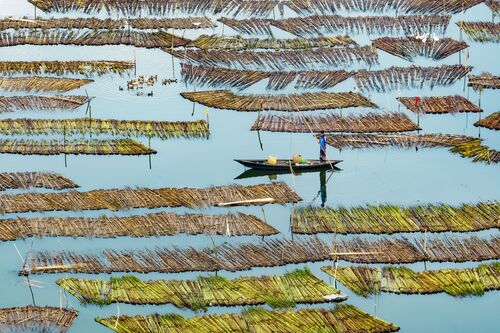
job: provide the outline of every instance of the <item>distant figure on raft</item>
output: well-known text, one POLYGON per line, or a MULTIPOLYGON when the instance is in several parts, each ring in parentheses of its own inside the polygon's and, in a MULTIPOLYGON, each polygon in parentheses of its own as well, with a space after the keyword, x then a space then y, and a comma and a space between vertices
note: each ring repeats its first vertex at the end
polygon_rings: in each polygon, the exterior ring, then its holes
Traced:
POLYGON ((319 139, 320 147, 320 161, 322 162, 326 161, 326 150, 327 140, 323 130, 322 132, 319 139))

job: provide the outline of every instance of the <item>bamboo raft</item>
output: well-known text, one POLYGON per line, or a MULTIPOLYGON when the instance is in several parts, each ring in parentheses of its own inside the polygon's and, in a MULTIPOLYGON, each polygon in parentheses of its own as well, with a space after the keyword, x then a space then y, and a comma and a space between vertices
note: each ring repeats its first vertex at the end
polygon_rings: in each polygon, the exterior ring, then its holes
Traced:
POLYGON ((468 112, 478 113, 483 111, 479 107, 473 104, 468 100, 461 96, 457 95, 455 96, 433 97, 398 97, 397 100, 403 104, 408 109, 416 113, 439 114, 449 113, 468 112))
POLYGON ((118 302, 132 304, 172 304, 179 308, 188 308, 195 311, 204 310, 211 306, 235 306, 267 304, 273 308, 281 308, 294 307, 298 304, 303 303, 311 304, 345 300, 347 296, 341 296, 340 292, 312 274, 306 267, 281 275, 254 277, 241 277, 231 280, 217 276, 199 277, 195 280, 154 280, 144 281, 135 276, 130 275, 106 280, 66 278, 57 280, 57 284, 65 289, 83 304, 90 304, 106 305, 118 302), (338 295, 338 299, 331 297, 338 295))
POLYGON ((412 121, 409 117, 402 113, 388 113, 384 114, 366 113, 368 114, 343 116, 335 114, 317 115, 284 116, 271 114, 272 115, 264 115, 257 118, 251 129, 275 132, 309 133, 330 132, 352 132, 356 133, 379 132, 401 132, 418 130, 421 128, 412 121))
POLYGON ((181 207, 196 208, 215 206, 226 206, 230 205, 241 206, 262 205, 272 203, 284 205, 288 203, 295 203, 302 200, 290 187, 283 183, 274 183, 249 186, 232 185, 203 188, 164 188, 152 189, 148 188, 126 189, 99 189, 86 192, 70 191, 62 193, 29 193, 14 195, 0 195, 0 214, 12 212, 28 212, 94 210, 107 209, 115 211, 124 209, 137 208, 181 207))
POLYGON ((205 50, 226 50, 237 51, 261 49, 269 49, 278 50, 289 49, 293 50, 317 48, 321 48, 357 45, 356 42, 347 36, 336 36, 313 38, 273 39, 244 38, 240 36, 233 36, 201 35, 201 36, 192 41, 187 44, 187 47, 194 47, 205 50))
POLYGON ((240 213, 235 214, 217 215, 188 214, 180 215, 172 213, 163 212, 143 215, 136 215, 124 217, 114 216, 110 217, 105 215, 95 218, 70 217, 24 218, 0 219, 0 241, 12 241, 29 237, 75 237, 98 238, 133 237, 150 237, 171 236, 183 233, 193 235, 200 234, 234 236, 250 235, 267 236, 280 233, 275 228, 254 216, 240 213))
POLYGON ((382 292, 387 292, 399 294, 431 294, 444 292, 454 297, 481 296, 487 291, 500 289, 500 263, 496 262, 491 264, 480 265, 476 268, 456 269, 445 269, 416 272, 407 267, 386 266, 381 268, 374 268, 366 266, 332 267, 322 267, 323 271, 339 280, 344 285, 357 294, 366 297, 371 294, 378 294, 382 292))
POLYGON ((12 32, 4 32, 0 34, 0 47, 24 45, 65 45, 88 46, 121 45, 129 45, 137 47, 149 48, 174 47, 184 46, 190 41, 188 40, 163 31, 150 32, 121 30, 90 30, 86 31, 58 30, 30 30, 26 31, 20 30, 12 32))
POLYGON ((78 311, 54 307, 39 307, 30 305, 25 307, 0 308, 0 329, 4 332, 42 332, 65 333, 69 330, 75 319, 78 315, 78 311))
POLYGON ((76 89, 93 82, 93 80, 85 79, 42 77, 35 76, 33 77, 0 77, 0 88, 9 91, 40 92, 38 91, 49 92, 67 92, 76 89))
POLYGON ((219 109, 226 109, 245 112, 255 112, 269 110, 275 110, 291 112, 295 112, 311 110, 334 109, 338 108, 361 107, 375 108, 378 106, 372 102, 361 94, 352 92, 336 93, 321 92, 281 95, 238 95, 228 90, 211 90, 213 91, 182 92, 181 96, 191 101, 219 109))
POLYGON ((412 65, 408 67, 390 67, 386 69, 373 71, 361 70, 356 73, 353 77, 358 87, 361 91, 370 91, 374 90, 378 92, 385 92, 393 90, 397 90, 403 88, 423 88, 425 84, 432 89, 435 86, 447 86, 453 84, 462 78, 471 71, 471 67, 459 65, 443 65, 439 67, 421 67, 412 65))
POLYGON ((323 261, 332 259, 365 264, 396 264, 426 261, 433 262, 458 262, 496 260, 500 259, 500 236, 484 239, 476 237, 458 238, 447 237, 427 239, 423 237, 412 240, 404 238, 381 238, 373 240, 357 237, 338 240, 331 247, 314 236, 294 241, 281 238, 264 241, 257 243, 225 244, 204 249, 186 248, 148 248, 118 251, 111 249, 105 249, 97 253, 77 253, 72 251, 48 252, 36 252, 28 259, 19 272, 20 275, 34 274, 79 273, 93 274, 119 272, 148 273, 152 272, 167 273, 226 270, 232 272, 247 270, 257 267, 271 267, 302 263, 323 261))
MULTIPOLYGON (((395 17, 389 16, 351 16, 329 15, 314 15, 312 16, 275 20, 268 20, 267 24, 301 37, 305 37, 313 35, 320 35, 332 33, 361 34, 374 35, 372 34, 392 35, 404 33, 406 35, 415 35, 432 31, 438 33, 444 34, 448 26, 451 16, 435 16, 421 15, 399 16, 395 17)), ((250 25, 245 21, 240 23, 239 21, 233 20, 226 23, 224 19, 220 21, 239 31, 238 28, 241 23, 244 33, 261 32, 266 31, 260 27, 266 23, 258 21, 260 19, 251 19, 256 21, 254 25, 250 25)))
POLYGON ((352 148, 356 149, 365 148, 382 148, 393 147, 405 149, 416 148, 436 148, 445 147, 449 148, 451 152, 459 154, 461 157, 472 158, 474 162, 496 163, 500 162, 500 152, 481 145, 481 139, 470 137, 457 135, 437 134, 355 134, 347 135, 328 135, 327 140, 328 144, 335 148, 352 148))
POLYGON ((156 151, 134 140, 129 139, 107 140, 94 140, 90 141, 82 140, 32 140, 22 139, 16 140, 0 139, 0 154, 38 155, 60 155, 58 154, 83 155, 147 155, 156 154, 156 151))
POLYGON ((8 112, 32 110, 73 110, 89 102, 89 98, 85 96, 73 96, 65 95, 63 96, 16 96, 8 97, 0 96, 0 113, 4 112, 8 112))
POLYGON ((15 119, 4 119, 0 120, 0 133, 7 135, 28 135, 51 134, 83 134, 88 133, 118 135, 156 137, 163 139, 182 138, 202 138, 210 136, 208 126, 205 120, 193 121, 156 121, 134 120, 99 119, 89 118, 61 119, 37 119, 17 118, 15 119))
POLYGON ((469 76, 468 81, 468 86, 472 87, 475 91, 481 91, 484 89, 500 89, 500 76, 495 76, 489 73, 481 73, 483 74, 477 76, 471 75, 469 76))
POLYGON ((461 21, 456 23, 462 31, 463 30, 473 41, 480 42, 500 42, 500 23, 484 22, 465 22, 461 21))
POLYGON ((128 20, 129 24, 136 29, 210 29, 215 28, 216 24, 209 18, 205 16, 201 17, 191 17, 169 18, 135 18, 128 20))
POLYGON ((459 206, 452 206, 444 204, 430 204, 405 207, 390 205, 372 205, 353 207, 324 208, 316 207, 301 207, 293 210, 292 221, 292 232, 302 234, 332 233, 345 234, 386 234, 420 232, 468 232, 500 228, 500 201, 480 202, 476 204, 463 204, 459 206))
POLYGON ((143 332, 158 333, 162 332, 179 333, 216 333, 275 332, 287 333, 306 332, 345 333, 361 332, 386 333, 398 331, 399 327, 391 323, 384 321, 348 304, 341 304, 329 309, 276 310, 272 311, 259 307, 253 307, 244 310, 241 315, 236 314, 207 315, 190 318, 171 313, 162 315, 137 316, 133 317, 126 316, 103 318, 96 318, 97 322, 119 333, 136 332, 143 332))
POLYGON ((306 50, 292 50, 255 52, 251 51, 231 52, 224 50, 205 50, 197 49, 177 50, 169 48, 163 48, 164 51, 185 62, 188 62, 195 65, 213 67, 227 67, 243 69, 260 69, 283 70, 290 67, 298 69, 318 69, 317 66, 332 67, 343 67, 350 66, 355 63, 364 63, 371 66, 378 63, 378 56, 375 48, 368 46, 361 47, 325 48, 306 50))
POLYGON ((395 37, 381 37, 373 41, 373 46, 388 53, 409 61, 413 61, 416 56, 421 56, 430 58, 435 60, 439 60, 443 59, 468 47, 468 45, 463 41, 459 41, 449 38, 444 38, 437 40, 430 38, 423 40, 413 37, 393 38, 395 37))
POLYGON ((266 71, 241 70, 212 67, 197 66, 181 63, 181 74, 184 82, 197 86, 222 87, 226 87, 237 88, 241 90, 245 89, 261 80, 268 79, 267 90, 278 90, 283 89, 296 80, 294 87, 297 89, 302 88, 306 89, 313 88, 328 89, 353 76, 356 72, 348 72, 344 70, 330 71, 296 71, 290 72, 276 71, 272 72, 266 71))
POLYGON ((80 187, 69 179, 57 173, 41 172, 14 172, 12 173, 0 173, 0 191, 4 191, 7 189, 20 189, 41 188, 59 190, 80 187))
POLYGON ((134 62, 130 61, 120 61, 98 60, 92 61, 4 61, 0 62, 0 74, 6 75, 17 74, 17 73, 34 75, 43 74, 53 74, 57 75, 72 74, 77 74, 90 76, 94 74, 101 75, 109 73, 122 74, 134 67, 134 62))
POLYGON ((495 112, 493 113, 487 117, 476 122, 474 125, 494 130, 500 130, 500 112, 495 112))

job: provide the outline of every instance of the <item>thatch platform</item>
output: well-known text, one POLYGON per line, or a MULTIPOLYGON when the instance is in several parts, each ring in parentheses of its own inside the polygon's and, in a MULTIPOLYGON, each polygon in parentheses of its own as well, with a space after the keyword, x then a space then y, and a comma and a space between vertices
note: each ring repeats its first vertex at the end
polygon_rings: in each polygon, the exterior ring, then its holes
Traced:
POLYGON ((192 310, 206 309, 210 306, 235 306, 267 304, 274 308, 294 307, 301 303, 325 303, 330 301, 325 296, 337 295, 339 299, 333 299, 337 301, 346 300, 346 296, 341 296, 339 291, 315 276, 307 268, 290 272, 283 275, 252 277, 240 277, 236 279, 230 280, 217 276, 199 277, 195 280, 154 280, 144 281, 135 276, 131 275, 105 280, 66 278, 57 280, 57 284, 77 298, 82 304, 91 303, 101 305, 114 303, 143 304, 172 304, 180 308, 188 308, 192 310))
POLYGON ((367 113, 369 114, 342 116, 337 114, 317 115, 301 115, 297 116, 265 115, 257 118, 251 129, 275 132, 314 133, 325 132, 351 132, 356 133, 379 132, 401 132, 419 130, 420 128, 409 117, 402 113, 389 113, 383 114, 367 113))
POLYGON ((202 17, 190 17, 168 18, 133 18, 128 20, 132 28, 141 29, 202 29, 215 28, 216 24, 209 18, 204 16, 202 17))
POLYGON ((457 95, 455 96, 431 97, 398 97, 397 100, 410 110, 416 113, 439 114, 451 113, 466 112, 478 113, 483 111, 479 107, 473 104, 468 100, 461 96, 457 95))
POLYGON ((90 30, 86 31, 58 30, 49 30, 25 31, 21 30, 12 32, 5 32, 0 34, 0 47, 24 45, 65 45, 88 46, 121 45, 128 45, 147 48, 175 47, 184 46, 190 41, 163 31, 152 32, 119 30, 90 30))
POLYGON ((68 332, 75 319, 78 315, 78 311, 54 307, 37 307, 32 305, 24 307, 0 308, 0 329, 4 332, 41 332, 64 333, 68 332))
POLYGON ((184 82, 198 86, 223 87, 230 87, 242 90, 262 80, 269 79, 266 89, 271 90, 278 90, 286 88, 289 84, 297 80, 293 88, 315 88, 328 89, 353 76, 356 72, 348 72, 343 70, 333 71, 315 71, 311 70, 287 72, 288 71, 275 71, 271 72, 267 71, 242 70, 213 67, 194 66, 182 63, 181 66, 181 72, 184 82))
POLYGON ((500 259, 500 236, 484 239, 476 237, 464 238, 456 238, 448 237, 427 239, 423 237, 413 240, 402 238, 381 238, 373 240, 359 237, 338 239, 333 246, 325 243, 315 237, 310 237, 293 241, 281 238, 254 243, 227 244, 203 249, 187 248, 151 248, 115 251, 109 248, 97 253, 78 253, 70 251, 56 252, 35 252, 18 274, 86 273, 93 274, 119 272, 134 272, 147 273, 151 272, 172 273, 195 271, 215 271, 224 270, 232 272, 246 270, 256 267, 270 267, 328 260, 334 258, 350 262, 379 264, 384 263, 398 264, 424 261, 435 262, 462 262, 500 259))
POLYGON ((6 195, 0 196, 0 213, 58 211, 97 210, 103 209, 116 210, 136 208, 184 207, 197 208, 215 206, 220 204, 226 206, 231 205, 240 206, 262 205, 271 203, 280 204, 294 203, 303 200, 289 187, 283 183, 273 183, 248 186, 232 185, 203 188, 167 188, 151 189, 147 188, 127 189, 99 189, 86 192, 70 191, 62 193, 29 193, 14 195, 6 195))
POLYGON ((480 42, 500 42, 500 23, 484 22, 465 22, 461 21, 456 23, 473 41, 480 42))
POLYGON ((292 232, 302 234, 332 233, 345 234, 386 234, 420 232, 468 232, 500 228, 500 201, 482 202, 475 204, 464 204, 460 206, 453 206, 442 204, 431 204, 406 207, 391 205, 372 205, 353 207, 324 208, 316 207, 302 207, 294 209, 292 219, 292 232))
POLYGON ((34 75, 41 74, 53 74, 57 75, 72 74, 77 74, 90 76, 94 74, 101 75, 111 73, 122 74, 134 67, 134 62, 130 61, 93 60, 95 61, 0 61, 0 74, 6 75, 17 74, 17 73, 34 75))
POLYGON ((468 67, 460 65, 443 65, 439 67, 421 67, 412 65, 408 67, 390 67, 386 69, 373 71, 361 70, 353 77, 359 89, 363 91, 367 91, 374 90, 378 92, 385 92, 393 90, 397 90, 403 88, 422 88, 429 85, 431 89, 435 86, 445 86, 453 84, 462 78, 471 71, 472 67, 468 67))
POLYGON ((184 62, 188 62, 196 65, 212 67, 227 67, 243 69, 258 69, 285 70, 290 68, 299 69, 318 69, 318 66, 333 67, 343 66, 344 67, 349 66, 355 63, 364 63, 368 65, 375 65, 378 61, 378 56, 375 49, 370 46, 365 46, 361 47, 325 48, 306 50, 263 51, 261 52, 245 51, 237 52, 222 50, 196 50, 192 49, 184 50, 173 50, 170 48, 163 48, 164 51, 171 54, 184 62))
MULTIPOLYGON (((312 16, 274 20, 269 20, 268 24, 298 36, 304 37, 314 35, 320 35, 332 33, 361 34, 383 34, 381 35, 396 34, 414 35, 432 31, 444 34, 451 18, 450 16, 423 16, 419 15, 403 16, 351 16, 329 15, 312 15, 312 16)), ((232 28, 238 30, 240 23, 246 33, 265 31, 259 27, 264 26, 264 22, 257 22, 249 27, 246 21, 240 22, 233 20, 228 23, 232 28)))
POLYGON ((67 92, 76 89, 93 82, 93 80, 85 79, 66 78, 44 77, 39 77, 35 76, 33 77, 0 77, 0 88, 9 91, 40 92, 38 91, 49 92, 67 92))
POLYGON ((449 38, 443 38, 438 40, 434 40, 431 38, 427 38, 426 40, 422 40, 415 37, 404 37, 400 38, 388 37, 381 37, 373 41, 373 46, 388 53, 406 60, 413 61, 416 56, 421 56, 431 58, 436 60, 440 60, 445 58, 468 47, 467 43, 449 38))
POLYGON ((118 135, 156 137, 163 139, 180 138, 203 138, 208 137, 209 133, 208 125, 205 120, 193 121, 157 121, 102 119, 86 118, 64 119, 37 119, 18 118, 14 119, 4 119, 0 120, 0 133, 8 135, 28 135, 51 134, 73 134, 77 133, 82 134, 88 133, 118 135))
POLYGON ((134 140, 129 139, 107 140, 94 140, 90 141, 82 140, 30 140, 22 139, 16 140, 0 139, 0 154, 38 155, 57 155, 61 154, 84 155, 145 155, 156 154, 156 151, 134 140))
POLYGON ((476 91, 480 91, 484 89, 500 89, 500 76, 495 76, 489 73, 483 73, 480 75, 470 75, 468 81, 468 86, 470 86, 476 91))
POLYGON ((381 292, 388 292, 400 294, 431 294, 444 292, 452 296, 458 297, 473 296, 481 296, 487 291, 500 289, 500 263, 494 263, 490 264, 480 265, 476 268, 432 270, 428 271, 416 272, 407 267, 386 266, 381 268, 372 268, 367 266, 331 267, 322 267, 322 270, 339 280, 343 284, 357 294, 366 297, 371 294, 378 294, 381 292))
POLYGON ((172 213, 163 212, 143 215, 136 215, 124 217, 112 216, 102 216, 95 218, 70 217, 24 218, 0 219, 0 241, 10 241, 32 237, 75 237, 98 238, 133 237, 150 237, 171 236, 183 233, 193 235, 200 234, 234 236, 251 235, 266 236, 280 233, 275 228, 254 216, 240 213, 236 214, 216 215, 188 214, 180 215, 172 213))
POLYGON ((356 42, 347 36, 337 36, 313 38, 273 39, 244 38, 240 36, 232 36, 202 35, 196 39, 189 42, 188 47, 194 47, 205 50, 226 50, 239 51, 261 49, 271 49, 276 50, 289 49, 293 50, 317 48, 323 48, 341 46, 357 45, 356 42))
POLYGON ((385 333, 398 331, 399 327, 391 323, 384 321, 365 312, 351 305, 337 305, 331 309, 276 310, 272 311, 258 307, 244 310, 241 315, 233 314, 207 315, 189 318, 174 314, 155 315, 130 317, 126 316, 103 318, 96 318, 96 321, 118 333, 139 332, 161 333, 167 331, 171 333, 218 333, 275 332, 288 333, 305 332, 346 333, 360 332, 385 333))
POLYGON ((500 112, 495 112, 493 113, 487 117, 478 121, 474 124, 476 126, 483 127, 495 130, 500 130, 500 112))
POLYGON ((32 110, 73 110, 89 102, 89 98, 85 96, 75 96, 65 95, 63 96, 18 96, 6 97, 0 96, 0 113, 5 112, 23 111, 32 110))
POLYGON ((238 95, 228 90, 214 90, 210 91, 186 92, 181 93, 181 96, 191 101, 215 108, 247 112, 254 112, 270 110, 293 112, 312 110, 332 109, 354 107, 364 107, 375 108, 378 106, 372 102, 361 94, 352 92, 338 93, 319 92, 283 95, 238 95))
POLYGON ((495 163, 500 162, 500 152, 481 145, 481 140, 476 138, 458 135, 438 134, 353 134, 351 135, 331 135, 327 136, 327 140, 328 144, 335 148, 352 148, 356 149, 361 148, 382 148, 393 147, 406 149, 415 148, 436 148, 445 147, 450 148, 451 152, 460 154, 462 157, 473 158, 474 162, 480 161, 487 163, 495 163))
POLYGON ((0 173, 0 191, 3 191, 7 189, 19 189, 42 188, 58 190, 80 187, 69 179, 57 173, 41 172, 13 172, 11 173, 0 173))

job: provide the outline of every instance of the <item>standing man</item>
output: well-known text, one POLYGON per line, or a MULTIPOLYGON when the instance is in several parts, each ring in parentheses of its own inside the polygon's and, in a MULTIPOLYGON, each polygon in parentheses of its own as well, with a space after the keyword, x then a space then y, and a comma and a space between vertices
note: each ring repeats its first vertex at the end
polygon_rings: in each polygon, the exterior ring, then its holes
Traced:
POLYGON ((326 161, 326 150, 327 140, 324 134, 324 131, 321 131, 321 134, 319 139, 320 147, 320 161, 322 162, 326 161))

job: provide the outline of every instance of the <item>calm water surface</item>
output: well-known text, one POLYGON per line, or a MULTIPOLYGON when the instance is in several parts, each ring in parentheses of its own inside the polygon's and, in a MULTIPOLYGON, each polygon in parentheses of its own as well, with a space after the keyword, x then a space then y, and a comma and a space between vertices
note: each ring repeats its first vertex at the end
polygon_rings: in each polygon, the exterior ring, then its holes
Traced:
MULTIPOLYGON (((73 179, 85 191, 98 188, 206 186, 239 183, 245 185, 271 182, 268 176, 234 180, 245 168, 233 162, 233 158, 265 158, 269 155, 284 157, 297 153, 309 158, 317 158, 318 144, 311 134, 261 133, 262 151, 256 132, 249 131, 257 114, 209 109, 211 136, 209 140, 151 140, 151 146, 159 152, 150 161, 148 157, 90 156, 68 156, 66 167, 63 155, 50 157, 6 155, 0 156, 0 171, 54 171, 73 179)), ((498 166, 472 162, 450 153, 445 149, 400 150, 391 148, 375 150, 336 150, 329 148, 327 156, 344 160, 341 171, 334 174, 327 183, 327 206, 388 203, 405 205, 444 202, 454 204, 500 199, 500 180, 498 166)), ((360 298, 339 284, 339 288, 350 297, 348 302, 398 325, 403 333, 440 332, 499 332, 498 319, 500 300, 498 292, 490 292, 482 297, 454 298, 444 294, 424 296, 381 295, 377 298, 360 298)), ((192 91, 193 87, 181 83, 165 86, 158 84, 154 87, 154 97, 136 96, 131 92, 118 91, 118 85, 126 85, 127 76, 107 75, 95 78, 94 83, 69 94, 88 94, 96 97, 92 102, 92 115, 97 118, 164 120, 182 120, 205 119, 205 106, 195 105, 179 96, 179 92, 192 91)), ((137 56, 137 75, 157 74, 159 78, 180 78, 180 62, 161 50, 151 50, 122 46, 91 47, 55 46, 20 46, 0 49, 0 60, 76 60, 95 59, 130 60, 137 56)), ((98 251, 105 248, 124 249, 174 245, 203 247, 212 243, 207 236, 181 236, 143 239, 122 238, 106 240, 59 238, 30 239, 14 242, 24 255, 29 249, 50 251, 68 249, 84 252, 98 251)), ((31 294, 16 274, 22 263, 11 241, 0 244, 0 307, 23 306, 31 303, 31 294)), ((121 304, 104 307, 82 306, 69 295, 68 302, 81 313, 69 332, 74 333, 110 331, 94 322, 94 318, 117 314, 141 314, 173 312, 188 316, 197 314, 170 306, 134 306, 121 304)), ((499 135, 493 131, 473 127, 478 115, 428 115, 419 118, 424 133, 439 132, 481 136, 489 147, 500 149, 499 135)), ((461 94, 478 104, 479 95, 464 88, 464 81, 452 86, 418 90, 407 89, 386 93, 366 93, 382 108, 373 112, 398 111, 397 96, 436 96, 461 94)), ((319 205, 320 178, 318 172, 295 176, 278 174, 277 179, 286 182, 304 199, 300 205, 319 205)), ((488 71, 498 75, 498 45, 493 43, 480 44, 470 41, 470 65, 474 66, 474 74, 488 71)), ((35 290, 36 304, 59 306, 60 290, 54 282, 67 274, 35 276, 42 288, 35 290)), ((266 220, 281 231, 280 237, 290 238, 289 218, 291 206, 265 206, 266 220)), ((491 20, 491 13, 486 6, 481 5, 453 17, 446 36, 459 39, 459 30, 454 23, 459 20, 491 20)), ((33 15, 33 7, 22 0, 0 0, 0 17, 33 15)), ((64 118, 84 116, 85 107, 73 112, 28 112, 4 113, 0 117, 64 118)), ((232 278, 243 275, 278 274, 305 265, 291 265, 285 267, 263 268, 237 273, 219 272, 224 276, 232 278)), ((482 96, 483 118, 499 109, 499 91, 485 90, 482 96)), ((240 211, 262 216, 261 207, 223 209, 213 208, 205 210, 169 209, 178 212, 224 213, 228 211, 240 211)), ((7 215, 2 217, 25 216, 94 216, 111 213, 107 211, 7 215)), ((379 51, 381 69, 395 64, 408 67, 411 63, 379 51)), ((456 54, 438 62, 418 57, 416 63, 424 66, 459 63, 456 54)), ((146 274, 142 278, 184 279, 197 277, 198 273, 179 274, 146 274)), ((217 236, 215 242, 256 242, 258 237, 225 238, 217 236)), ((354 81, 350 79, 327 91, 347 91, 355 89, 354 81)), ((461 264, 427 264, 428 269, 474 266, 474 262, 461 264)), ((330 277, 319 270, 323 263, 307 264, 315 274, 328 281, 330 277)), ((119 216, 164 210, 135 209, 114 213, 119 216)), ((249 93, 264 93, 266 81, 244 90, 249 93)), ((207 313, 239 312, 241 308, 210 308, 207 313)), ((187 38, 214 31, 210 29, 186 32, 187 38)), ((361 44, 367 44, 372 36, 352 36, 361 44)), ((482 237, 498 234, 498 230, 476 233, 482 237)), ((361 109, 347 109, 342 114, 365 112, 361 109)), ((410 265, 417 270, 424 270, 424 263, 410 265)), ((331 240, 332 235, 320 235, 324 241, 331 240)), ((401 107, 412 119, 417 120, 415 115, 401 107)), ((236 34, 225 26, 225 34, 236 34)), ((290 37, 281 31, 276 37, 290 37)), ((318 114, 338 111, 314 111, 318 114)), ((138 138, 142 143, 148 144, 147 139, 138 138)), ((295 92, 292 87, 282 93, 295 92)), ((92 277, 109 278, 108 274, 92 277)), ((220 25, 214 32, 222 33, 220 25)))

